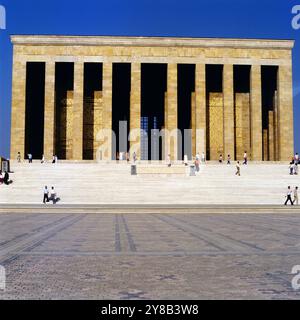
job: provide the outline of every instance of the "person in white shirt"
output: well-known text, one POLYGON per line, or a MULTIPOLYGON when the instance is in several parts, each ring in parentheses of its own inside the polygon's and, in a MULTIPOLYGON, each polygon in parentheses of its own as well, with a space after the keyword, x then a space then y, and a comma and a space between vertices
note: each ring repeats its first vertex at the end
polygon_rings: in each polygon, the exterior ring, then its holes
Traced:
POLYGON ((293 205, 292 196, 292 191, 290 186, 288 186, 288 188, 286 198, 287 198, 284 204, 284 205, 288 205, 287 204, 289 200, 292 206, 293 205))
POLYGON ((248 161, 247 156, 247 151, 245 151, 244 154, 244 160, 243 164, 246 165, 247 165, 248 161))
POLYGON ((188 166, 188 156, 186 155, 184 155, 184 165, 187 166, 188 166))
POLYGON ((203 164, 206 162, 205 154, 206 153, 202 152, 201 161, 203 164))
POLYGON ((168 154, 167 159, 167 163, 168 167, 171 167, 171 156, 172 155, 168 154))
POLYGON ((44 203, 49 202, 49 191, 47 187, 48 186, 45 186, 43 194, 43 203, 46 204, 44 203))
POLYGON ((42 164, 45 163, 45 158, 43 154, 41 161, 42 164))
POLYGON ((54 187, 52 187, 50 193, 50 201, 53 201, 53 204, 56 204, 56 193, 54 187))
POLYGON ((296 186, 294 190, 294 199, 293 203, 295 204, 295 202, 297 206, 298 204, 298 186, 296 186))
POLYGON ((295 164, 299 164, 299 155, 300 154, 296 153, 294 158, 295 162, 295 164))
POLYGON ((240 168, 240 162, 238 161, 237 160, 236 167, 237 170, 235 174, 236 175, 240 176, 241 175, 240 170, 241 166, 240 168))

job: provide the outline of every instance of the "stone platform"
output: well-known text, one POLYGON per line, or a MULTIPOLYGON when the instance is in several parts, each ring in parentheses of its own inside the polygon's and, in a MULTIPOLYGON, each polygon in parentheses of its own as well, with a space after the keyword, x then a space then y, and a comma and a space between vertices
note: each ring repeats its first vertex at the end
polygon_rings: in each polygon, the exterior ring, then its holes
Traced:
POLYGON ((72 210, 65 209, 64 214, 20 214, 6 213, 0 214, 0 265, 5 266, 7 278, 5 291, 0 291, 0 299, 186 299, 300 299, 300 291, 294 290, 291 282, 294 277, 291 273, 293 267, 300 264, 300 213, 273 214, 269 213, 258 214, 252 212, 241 214, 232 213, 222 214, 140 214, 139 212, 130 214, 74 214, 72 210))
MULTIPOLYGON (((130 164, 124 163, 81 163, 65 162, 54 165, 50 163, 42 164, 38 162, 32 164, 11 162, 11 170, 15 172, 11 176, 14 182, 11 186, 0 185, 0 205, 41 205, 44 186, 54 186, 61 200, 56 206, 82 206, 88 209, 87 205, 103 208, 102 212, 108 210, 109 206, 122 208, 131 207, 148 212, 158 207, 174 212, 171 207, 178 209, 183 208, 197 211, 202 206, 211 206, 223 208, 224 206, 270 206, 275 208, 282 205, 285 200, 286 189, 289 184, 292 188, 300 183, 300 176, 289 176, 288 164, 265 164, 251 163, 247 166, 241 166, 241 177, 235 176, 236 169, 234 163, 230 166, 213 163, 201 166, 200 172, 194 177, 188 176, 188 171, 183 164, 178 163, 171 167, 169 174, 167 166, 163 163, 157 163, 149 165, 145 163, 137 163, 138 167, 148 168, 154 172, 161 172, 162 174, 151 173, 134 176, 130 176, 130 164), (186 170, 186 174, 172 174, 174 170, 182 171, 186 170)), ((47 208, 53 206, 48 204, 47 208)))

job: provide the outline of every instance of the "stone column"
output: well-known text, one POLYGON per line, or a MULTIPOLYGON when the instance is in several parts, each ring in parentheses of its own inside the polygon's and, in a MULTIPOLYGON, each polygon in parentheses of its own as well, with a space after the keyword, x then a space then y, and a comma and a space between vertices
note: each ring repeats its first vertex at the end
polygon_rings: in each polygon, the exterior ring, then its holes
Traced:
POLYGON ((251 160, 260 161, 262 160, 262 110, 261 77, 261 65, 253 65, 251 68, 251 79, 250 83, 251 87, 250 89, 251 91, 250 96, 251 94, 251 113, 250 111, 251 117, 251 160))
POLYGON ((275 91, 274 98, 274 160, 277 161, 279 160, 278 141, 278 91, 275 91))
POLYGON ((196 153, 202 154, 204 152, 206 156, 206 75, 205 64, 196 64, 195 85, 196 110, 196 153))
POLYGON ((46 63, 45 86, 45 91, 44 124, 44 153, 45 159, 51 160, 55 152, 55 62, 51 61, 46 63))
POLYGON ((234 120, 234 92, 233 69, 233 65, 224 65, 223 70, 223 85, 224 107, 224 158, 227 158, 227 155, 230 154, 232 159, 234 159, 235 147, 234 120))
POLYGON ((132 152, 136 152, 137 158, 140 159, 141 155, 141 63, 131 63, 131 82, 130 105, 130 148, 132 152))
POLYGON ((177 119, 178 115, 177 104, 177 64, 173 63, 168 64, 167 87, 167 103, 166 107, 167 109, 166 130, 167 128, 166 137, 166 152, 171 155, 171 160, 177 160, 178 156, 178 134, 177 136, 178 123, 177 119))
POLYGON ((104 132, 103 136, 105 141, 102 142, 106 145, 103 155, 103 160, 108 160, 108 161, 112 160, 112 122, 112 86, 113 68, 113 64, 110 62, 104 62, 103 65, 103 126, 104 132))
POLYGON ((99 131, 103 128, 103 112, 102 107, 103 109, 103 103, 102 99, 103 95, 102 91, 94 91, 94 117, 93 121, 94 121, 93 125, 94 129, 94 135, 93 140, 94 138, 93 147, 93 159, 96 160, 97 158, 97 151, 100 145, 98 140, 97 142, 97 135, 99 131))
POLYGON ((73 160, 83 160, 83 102, 84 80, 84 62, 74 62, 74 83, 73 118, 73 132, 72 130, 73 138, 73 160))
POLYGON ((292 80, 292 67, 290 63, 289 65, 279 66, 278 73, 278 145, 279 161, 289 161, 294 154, 294 143, 293 120, 293 103, 292 80))
POLYGON ((268 148, 268 129, 263 129, 263 161, 267 161, 269 160, 268 153, 269 155, 268 148))
POLYGON ((275 154, 274 137, 274 111, 269 111, 268 116, 268 136, 269 154, 269 159, 270 161, 274 161, 275 159, 275 154))
POLYGON ((21 60, 14 54, 13 68, 12 91, 12 103, 11 126, 11 146, 10 159, 17 159, 17 153, 20 152, 22 158, 24 158, 25 148, 25 125, 26 103, 26 61, 21 60))
POLYGON ((191 149, 192 157, 196 155, 197 152, 196 147, 196 97, 195 92, 192 92, 191 95, 191 128, 192 132, 191 139, 192 140, 191 149))

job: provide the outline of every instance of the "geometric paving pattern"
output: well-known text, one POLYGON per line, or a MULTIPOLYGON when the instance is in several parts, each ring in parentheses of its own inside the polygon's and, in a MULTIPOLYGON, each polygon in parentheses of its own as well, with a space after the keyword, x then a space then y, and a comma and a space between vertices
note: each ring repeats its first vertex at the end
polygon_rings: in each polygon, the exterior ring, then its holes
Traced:
POLYGON ((291 270, 294 265, 300 265, 300 216, 292 213, 281 214, 150 214, 76 214, 70 212, 63 214, 0 214, 0 264, 6 268, 7 279, 5 292, 0 290, 0 299, 202 299, 300 299, 300 291, 295 291, 291 286, 292 275, 291 270))

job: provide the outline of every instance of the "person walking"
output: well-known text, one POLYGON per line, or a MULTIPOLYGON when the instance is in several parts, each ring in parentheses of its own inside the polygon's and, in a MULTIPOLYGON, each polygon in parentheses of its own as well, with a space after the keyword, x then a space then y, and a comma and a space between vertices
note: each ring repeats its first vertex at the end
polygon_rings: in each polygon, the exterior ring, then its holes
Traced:
POLYGON ((53 204, 56 204, 56 192, 53 186, 52 187, 50 193, 50 199, 48 200, 53 201, 53 204))
POLYGON ((219 159, 219 163, 222 164, 223 162, 223 156, 224 155, 220 154, 219 159))
POLYGON ((247 165, 248 161, 247 151, 245 151, 244 154, 244 160, 243 165, 247 165))
POLYGON ((200 161, 201 160, 197 159, 196 158, 195 163, 196 172, 199 172, 200 170, 200 161))
POLYGON ((240 173, 241 166, 240 168, 240 163, 241 162, 237 161, 236 166, 237 171, 236 171, 235 175, 241 176, 241 171, 240 173))
POLYGON ((33 157, 31 153, 28 154, 28 159, 29 163, 32 163, 33 161, 33 159, 32 161, 33 157))
POLYGON ((137 156, 135 151, 133 154, 133 162, 135 163, 137 160, 137 156))
POLYGON ((47 186, 45 186, 43 194, 43 203, 46 204, 46 202, 49 202, 49 192, 47 186))
POLYGON ((231 163, 231 158, 230 154, 228 154, 227 159, 227 165, 230 165, 231 163))
POLYGON ((287 198, 284 204, 284 205, 288 205, 287 204, 289 200, 292 206, 293 205, 292 196, 292 191, 290 186, 288 186, 288 188, 286 198, 287 198))
POLYGON ((294 190, 294 197, 293 204, 296 204, 298 207, 298 186, 296 186, 294 190))
POLYGON ((186 155, 184 155, 184 165, 187 166, 188 166, 188 156, 186 155))
POLYGON ((167 166, 170 167, 171 167, 172 163, 171 165, 171 156, 172 155, 168 154, 167 159, 167 166))

